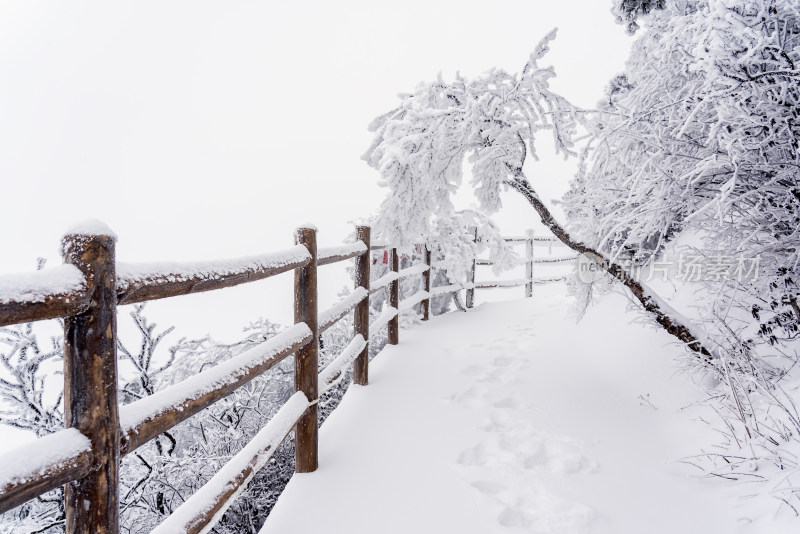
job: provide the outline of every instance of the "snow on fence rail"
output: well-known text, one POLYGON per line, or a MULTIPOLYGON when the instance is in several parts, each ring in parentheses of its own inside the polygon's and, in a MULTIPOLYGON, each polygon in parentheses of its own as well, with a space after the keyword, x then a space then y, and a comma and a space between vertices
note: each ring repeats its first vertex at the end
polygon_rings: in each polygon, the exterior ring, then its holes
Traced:
POLYGON ((119 420, 121 429, 120 448, 123 454, 129 453, 188 418, 221 399, 268 370, 288 356, 310 343, 313 338, 312 332, 304 322, 298 324, 233 358, 144 398, 120 407, 119 420))
POLYGON ((320 395, 328 391, 340 378, 344 376, 346 369, 364 349, 367 345, 367 341, 358 333, 342 351, 318 376, 318 382, 323 385, 320 391, 320 395))
POLYGON ((400 270, 398 274, 398 278, 406 277, 424 273, 430 269, 430 267, 424 263, 420 263, 404 269, 400 270))
POLYGON ((83 273, 72 265, 62 265, 55 268, 26 273, 0 276, 0 326, 44 319, 61 318, 73 315, 89 306, 89 298, 83 273))
MULTIPOLYGON (((398 250, 384 243, 370 243, 370 227, 358 226, 355 243, 317 249, 315 228, 298 228, 294 247, 274 253, 237 259, 202 262, 132 264, 115 262, 116 235, 87 226, 63 237, 64 265, 32 274, 0 276, 0 326, 53 318, 65 319, 64 377, 65 413, 73 426, 0 456, 0 513, 65 484, 66 532, 91 531, 115 533, 119 532, 118 477, 120 458, 256 378, 291 354, 295 354, 295 394, 263 429, 202 488, 158 527, 155 532, 197 533, 209 531, 294 426, 296 472, 316 471, 318 460, 318 397, 353 367, 353 383, 368 384, 368 342, 386 326, 388 344, 399 343, 398 313, 421 305, 422 319, 429 320, 430 297, 467 290, 467 307, 471 307, 474 288, 495 287, 474 281, 475 263, 468 281, 431 289, 431 252, 425 248, 424 261, 399 271, 398 250), (116 366, 116 307, 122 305, 225 288, 273 276, 295 270, 295 325, 240 355, 152 395, 123 406, 118 406, 116 366), (318 312, 316 303, 317 267, 355 258, 355 290, 326 311, 318 312), (318 361, 319 334, 353 311, 354 337, 338 357, 320 373, 318 361), (371 251, 385 249, 391 271, 370 283, 371 251), (421 274, 424 288, 399 302, 399 278, 421 274), (389 305, 369 324, 369 295, 386 288, 389 305)), ((538 238, 528 235, 528 258, 532 258, 532 243, 538 238)), ((530 271, 522 283, 535 283, 530 271)))
POLYGON ((319 332, 325 331, 349 313, 361 302, 369 297, 369 291, 363 287, 358 287, 352 292, 326 311, 319 313, 319 332))
POLYGON ((318 254, 317 265, 325 265, 359 256, 368 250, 368 247, 361 241, 354 242, 356 243, 341 246, 319 249, 318 254))
POLYGON ((458 284, 453 284, 432 288, 430 292, 429 291, 430 296, 437 296, 450 293, 456 292, 463 289, 467 289, 467 286, 464 284, 460 284, 456 283, 458 284))
POLYGON ((178 263, 174 262, 137 264, 131 263, 118 263, 116 267, 117 281, 117 304, 122 305, 225 288, 263 279, 307 265, 312 260, 307 248, 299 244, 289 249, 270 254, 227 260, 219 260, 204 262, 190 262, 178 263))
POLYGON ((232 458, 205 484, 151 532, 154 534, 164 534, 204 532, 207 526, 218 522, 235 499, 242 492, 258 471, 260 471, 309 406, 309 401, 302 392, 296 392, 242 450, 232 458))
POLYGON ((55 488, 85 475, 91 467, 92 461, 91 441, 75 428, 67 428, 16 448, 3 455, 0 465, 0 493, 3 497, 4 509, 10 509, 26 502, 45 492, 41 488, 55 488))
POLYGON ((374 293, 388 286, 392 282, 399 278, 399 273, 393 271, 389 271, 383 276, 376 280, 372 282, 370 292, 374 293))
POLYGON ((398 313, 398 309, 392 306, 388 306, 382 310, 382 311, 376 319, 369 325, 369 329, 373 336, 377 335, 383 328, 387 326, 389 322, 396 318, 398 313))
POLYGON ((430 298, 430 292, 422 290, 407 298, 403 300, 399 303, 399 310, 402 311, 406 310, 411 309, 418 304, 430 298))
POLYGON ((520 263, 526 266, 526 274, 524 278, 508 280, 499 280, 475 282, 475 266, 479 265, 484 266, 495 265, 491 259, 476 259, 473 264, 468 283, 472 285, 467 290, 467 306, 471 307, 474 289, 512 288, 522 286, 526 286, 526 297, 531 297, 534 285, 564 280, 565 276, 534 277, 534 265, 554 265, 566 263, 576 259, 578 255, 572 254, 566 256, 546 257, 534 257, 534 247, 543 246, 564 245, 555 237, 536 236, 529 230, 527 236, 517 236, 503 238, 507 243, 516 244, 524 244, 526 248, 525 254, 520 263))

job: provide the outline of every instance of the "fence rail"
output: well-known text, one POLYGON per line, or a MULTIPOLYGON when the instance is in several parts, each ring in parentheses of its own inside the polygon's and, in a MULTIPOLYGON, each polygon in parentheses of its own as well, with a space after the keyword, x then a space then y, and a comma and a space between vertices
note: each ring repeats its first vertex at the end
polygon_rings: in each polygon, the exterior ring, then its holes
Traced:
MULTIPOLYGON (((315 228, 298 228, 294 247, 274 253, 233 260, 186 263, 130 264, 115 261, 115 236, 94 230, 72 233, 64 237, 64 266, 30 275, 0 277, 0 326, 53 318, 64 318, 64 388, 66 428, 25 446, 25 455, 12 452, 0 456, 0 513, 65 484, 66 532, 118 533, 119 529, 119 459, 240 388, 294 353, 295 359, 295 394, 262 430, 207 483, 154 530, 160 533, 204 533, 214 524, 294 427, 296 472, 309 472, 318 469, 318 398, 353 366, 353 382, 368 385, 368 341, 387 327, 387 343, 399 343, 398 313, 419 306, 424 320, 429 320, 431 297, 466 290, 468 307, 472 307, 474 288, 507 287, 511 282, 474 283, 475 265, 490 264, 483 260, 474 263, 468 281, 431 288, 431 251, 425 248, 423 261, 399 271, 399 251, 386 244, 370 243, 370 227, 358 226, 356 243, 317 249, 315 228), (122 406, 117 402, 116 306, 225 288, 267 278, 294 270, 295 325, 234 358, 151 395, 122 406), (317 311, 317 267, 355 259, 355 289, 328 310, 317 311), (329 365, 320 371, 318 362, 319 334, 354 312, 353 339, 329 365), (387 249, 390 272, 370 283, 371 251, 387 249), (369 323, 369 296, 386 288, 389 303, 373 322, 369 323), (421 275, 423 289, 399 301, 399 279, 421 275), (20 458, 33 459, 20 464, 20 458)), ((550 241, 530 234, 525 239, 509 238, 510 243, 526 242, 530 267, 533 263, 532 243, 550 241)), ((534 284, 531 267, 525 278, 514 285, 534 284)))
POLYGON ((496 264, 493 260, 481 258, 474 261, 469 277, 470 288, 467 292, 467 307, 472 307, 473 289, 511 288, 525 286, 526 290, 526 297, 531 297, 534 285, 560 281, 565 280, 565 276, 534 277, 534 265, 553 265, 567 263, 575 260, 578 256, 573 254, 564 256, 539 258, 534 256, 534 246, 546 246, 563 245, 556 237, 535 236, 533 231, 529 230, 526 236, 516 236, 504 238, 507 243, 514 245, 525 244, 525 254, 521 262, 526 268, 525 278, 504 280, 485 281, 475 282, 475 274, 476 266, 488 266, 496 264))

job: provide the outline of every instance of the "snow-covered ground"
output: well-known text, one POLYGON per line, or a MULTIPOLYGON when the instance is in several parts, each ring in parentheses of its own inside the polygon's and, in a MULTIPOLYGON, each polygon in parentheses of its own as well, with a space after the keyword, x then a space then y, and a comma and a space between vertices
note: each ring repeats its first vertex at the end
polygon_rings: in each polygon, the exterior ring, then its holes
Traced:
POLYGON ((734 533, 797 533, 800 523, 786 513, 776 516, 777 502, 766 497, 743 497, 758 490, 716 479, 705 479, 682 459, 714 448, 716 433, 706 421, 714 419, 704 406, 696 404, 705 393, 676 368, 681 351, 668 335, 635 321, 639 313, 628 310, 623 296, 610 294, 590 309, 578 325, 569 314, 570 301, 563 284, 536 287, 534 299, 482 304, 469 313, 451 313, 401 333, 400 345, 387 347, 371 364, 369 387, 352 386, 339 406, 322 427, 320 438, 320 468, 314 473, 294 476, 265 524, 261 534, 328 532, 367 533, 597 533, 617 534, 734 533))

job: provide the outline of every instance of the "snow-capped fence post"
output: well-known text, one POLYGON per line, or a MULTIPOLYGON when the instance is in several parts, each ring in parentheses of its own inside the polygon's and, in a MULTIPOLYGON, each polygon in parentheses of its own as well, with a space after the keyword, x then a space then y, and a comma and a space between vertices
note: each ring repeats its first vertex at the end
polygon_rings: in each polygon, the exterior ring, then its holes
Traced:
MULTIPOLYGON (((354 309, 354 336, 361 335, 367 343, 353 363, 353 383, 360 385, 368 385, 368 367, 369 363, 368 352, 369 328, 369 297, 362 300, 354 309)), ((369 294, 370 288, 370 273, 371 257, 370 226, 356 226, 356 238, 366 244, 366 250, 362 255, 355 257, 355 288, 363 287, 369 294)))
MULTIPOLYGON (((395 345, 399 344, 399 313, 388 322, 387 333, 387 340, 388 344, 395 345)), ((389 306, 399 310, 399 280, 396 279, 389 283, 389 306)), ((391 271, 395 274, 399 272, 399 262, 398 253, 396 248, 391 248, 391 271)))
MULTIPOLYGON (((476 267, 476 260, 474 257, 469 270, 467 276, 466 304, 466 308, 472 308, 474 303, 474 287, 476 267)), ((470 231, 473 235, 473 241, 477 243, 477 227, 471 227, 470 231)))
POLYGON ((78 533, 116 534, 119 530, 119 446, 120 436, 117 391, 116 311, 117 301, 115 263, 115 237, 111 235, 89 235, 82 233, 65 235, 62 245, 64 263, 75 265, 85 276, 88 290, 91 297, 88 309, 78 314, 67 317, 64 324, 64 409, 66 426, 75 428, 90 439, 92 452, 92 468, 86 476, 65 484, 65 526, 67 534, 78 533))
POLYGON ((534 253, 534 229, 528 229, 526 233, 527 234, 525 259, 526 265, 526 277, 527 281, 526 288, 526 297, 528 298, 532 297, 533 291, 533 275, 534 253))
POLYGON ((314 472, 318 466, 318 382, 318 349, 319 343, 317 297, 317 252, 316 229, 312 227, 301 227, 296 230, 296 244, 305 245, 311 255, 311 262, 295 270, 294 307, 295 323, 305 323, 312 332, 312 341, 295 353, 295 391, 303 392, 311 404, 297 423, 295 429, 295 449, 296 473, 314 472))
MULTIPOLYGON (((424 291, 430 294, 431 286, 430 274, 431 260, 431 251, 428 244, 424 245, 424 252, 425 264, 428 268, 423 274, 424 291)), ((430 309, 430 296, 422 301, 423 315, 422 320, 429 321, 430 309)))

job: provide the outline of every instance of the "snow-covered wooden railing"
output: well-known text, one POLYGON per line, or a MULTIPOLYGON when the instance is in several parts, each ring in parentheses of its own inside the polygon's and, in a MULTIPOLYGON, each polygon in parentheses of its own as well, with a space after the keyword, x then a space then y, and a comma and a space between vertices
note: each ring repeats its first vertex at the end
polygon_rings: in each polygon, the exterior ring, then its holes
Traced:
POLYGON ((313 333, 305 323, 299 323, 238 356, 153 394, 121 407, 119 411, 119 421, 121 429, 120 448, 122 454, 127 454, 224 397, 268 370, 285 358, 311 342, 313 333))
POLYGON ((318 251, 317 265, 320 266, 334 263, 359 256, 366 252, 368 248, 363 242, 357 241, 356 243, 345 245, 338 247, 323 248, 318 251))
POLYGON ((204 262, 162 263, 118 263, 116 267, 117 283, 117 305, 123 305, 226 288, 263 279, 307 265, 312 259, 307 249, 300 244, 289 249, 265 255, 233 259, 204 262))
POLYGON ((565 276, 534 277, 534 264, 559 264, 573 261, 578 257, 574 254, 552 257, 534 257, 534 246, 545 246, 550 247, 563 245, 556 237, 535 236, 533 231, 529 230, 526 236, 517 236, 504 238, 508 244, 524 244, 526 248, 525 255, 519 263, 526 266, 526 278, 502 280, 474 282, 475 266, 479 265, 484 266, 494 265, 493 261, 489 259, 475 259, 470 275, 472 286, 468 291, 467 308, 472 306, 472 296, 470 292, 477 289, 509 288, 526 286, 526 297, 531 297, 534 285, 565 280, 565 276))
POLYGON ((84 275, 73 265, 63 265, 58 267, 21 275, 10 275, 0 276, 0 326, 46 319, 63 318, 77 313, 87 308, 89 304, 89 295, 86 290, 84 275))
POLYGON ((323 389, 343 375, 347 365, 354 364, 354 381, 366 385, 369 293, 370 244, 368 227, 358 227, 358 241, 338 247, 317 249, 314 228, 298 228, 295 246, 284 251, 239 259, 189 263, 128 264, 115 262, 116 237, 104 227, 96 224, 76 229, 64 237, 65 265, 33 274, 0 277, 0 326, 51 318, 65 318, 65 409, 68 428, 0 457, 0 513, 65 484, 66 532, 118 532, 118 474, 120 458, 256 378, 287 357, 295 353, 296 394, 255 438, 157 530, 161 532, 201 532, 212 527, 293 426, 296 430, 297 471, 315 471, 317 464, 318 334, 355 310, 354 339, 321 375, 323 389), (116 306, 225 288, 295 270, 295 326, 242 354, 145 398, 123 406, 116 404, 116 306), (352 293, 328 310, 317 314, 317 267, 355 258, 357 285, 352 293))
POLYGON ((398 250, 384 244, 370 243, 370 227, 358 226, 355 243, 317 249, 315 228, 298 228, 294 247, 274 253, 230 260, 189 263, 126 264, 115 262, 116 237, 101 224, 76 228, 63 238, 64 266, 27 275, 0 276, 0 326, 53 318, 65 319, 64 386, 66 429, 24 446, 21 450, 0 455, 0 513, 65 484, 66 532, 118 533, 119 459, 243 386, 290 355, 295 354, 295 394, 243 450, 231 459, 213 478, 157 528, 155 532, 194 533, 209 531, 290 431, 295 428, 296 472, 314 471, 318 464, 318 397, 344 376, 352 364, 354 384, 368 384, 368 342, 386 327, 388 344, 399 343, 398 314, 421 304, 423 321, 429 319, 431 297, 484 286, 472 280, 431 289, 431 252, 426 247, 424 261, 399 271, 398 250), (119 407, 117 399, 116 307, 122 305, 225 288, 273 276, 294 270, 295 325, 241 355, 140 400, 119 407), (355 258, 355 290, 327 310, 317 311, 317 267, 355 258), (354 313, 353 339, 325 369, 318 369, 319 334, 350 313, 354 313), (388 249, 390 272, 370 283, 371 251, 388 249), (382 289, 388 291, 388 306, 369 324, 369 296, 382 289), (399 279, 422 275, 423 289, 399 302, 399 279))

